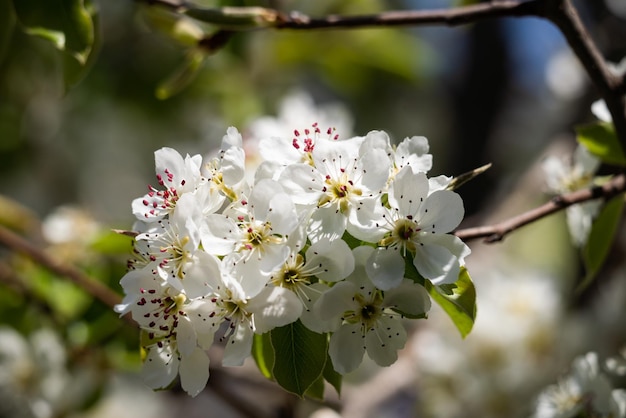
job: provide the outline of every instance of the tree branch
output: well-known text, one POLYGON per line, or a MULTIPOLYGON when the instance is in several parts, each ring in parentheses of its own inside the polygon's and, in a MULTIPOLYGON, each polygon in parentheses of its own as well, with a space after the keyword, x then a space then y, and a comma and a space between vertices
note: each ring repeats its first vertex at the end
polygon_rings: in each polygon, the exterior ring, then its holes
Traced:
MULTIPOLYGON (((0 226, 0 243, 18 253, 25 255, 32 260, 52 272, 68 279, 98 300, 111 308, 112 308, 121 301, 120 296, 98 281, 84 274, 79 270, 71 266, 61 264, 42 250, 8 229, 4 226, 0 226)), ((124 318, 132 322, 129 315, 124 318)))
POLYGON ((448 9, 428 10, 408 10, 383 12, 379 14, 354 16, 332 15, 321 18, 313 18, 297 13, 280 16, 279 20, 274 27, 278 29, 295 29, 299 30, 345 28, 351 28, 428 25, 439 25, 456 26, 491 19, 503 17, 512 17, 535 16, 539 15, 541 1, 537 0, 529 1, 502 1, 486 3, 448 9))
POLYGON ((624 82, 622 78, 612 73, 608 66, 606 61, 597 48, 583 24, 576 10, 569 0, 549 0, 544 2, 544 6, 539 15, 555 24, 563 34, 572 50, 579 59, 599 93, 606 103, 608 109, 612 116, 617 134, 623 149, 626 150, 626 113, 623 100, 624 88, 624 82))
POLYGON ((492 243, 500 241, 504 239, 506 235, 526 225, 578 203, 601 198, 607 200, 617 195, 626 191, 626 175, 620 174, 612 179, 604 185, 588 189, 581 190, 564 195, 557 196, 543 205, 529 211, 493 225, 475 227, 457 230, 453 233, 464 241, 468 241, 483 238, 485 243, 492 243))

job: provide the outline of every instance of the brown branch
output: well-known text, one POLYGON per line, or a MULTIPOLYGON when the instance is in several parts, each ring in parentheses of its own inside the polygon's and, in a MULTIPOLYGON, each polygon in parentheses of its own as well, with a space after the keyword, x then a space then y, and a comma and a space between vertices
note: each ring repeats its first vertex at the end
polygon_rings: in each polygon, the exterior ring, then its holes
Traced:
POLYGON ((612 73, 608 66, 606 61, 597 48, 583 24, 576 10, 569 0, 546 0, 539 15, 555 24, 563 34, 572 50, 579 59, 599 93, 606 103, 608 109, 612 116, 616 131, 622 145, 622 148, 626 150, 626 114, 624 102, 622 97, 624 93, 624 82, 622 78, 612 73))
POLYGON ((278 29, 287 29, 308 30, 313 29, 352 28, 428 25, 440 25, 455 26, 477 22, 484 20, 503 17, 512 17, 535 16, 539 14, 540 4, 539 0, 529 1, 502 1, 486 3, 448 9, 388 11, 377 14, 349 16, 341 15, 331 15, 321 18, 313 18, 297 13, 287 15, 283 14, 274 27, 278 29))
MULTIPOLYGON (((59 276, 67 278, 99 301, 112 308, 121 301, 120 296, 102 283, 86 275, 72 266, 62 264, 22 237, 14 233, 5 227, 0 225, 0 242, 14 251, 25 255, 33 261, 59 276)), ((130 320, 130 316, 126 319, 130 320)))
POLYGON ((557 196, 550 201, 541 206, 516 216, 493 225, 475 227, 457 230, 453 233, 464 241, 468 241, 483 238, 485 243, 492 243, 500 241, 504 239, 506 235, 522 227, 575 204, 591 200, 602 198, 606 200, 626 191, 626 175, 621 174, 611 179, 609 182, 601 186, 577 191, 569 194, 557 196))

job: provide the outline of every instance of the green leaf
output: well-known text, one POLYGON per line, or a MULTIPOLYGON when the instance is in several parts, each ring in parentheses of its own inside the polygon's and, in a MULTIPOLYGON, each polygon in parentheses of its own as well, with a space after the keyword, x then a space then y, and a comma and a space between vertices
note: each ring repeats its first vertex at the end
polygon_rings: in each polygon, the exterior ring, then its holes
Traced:
POLYGON ((623 150, 615 131, 613 124, 605 122, 598 122, 592 124, 581 126, 576 128, 578 142, 585 147, 593 155, 597 157, 603 162, 611 165, 626 166, 626 158, 623 150))
POLYGON ((422 275, 418 272, 413 262, 413 258, 412 254, 408 253, 404 256, 405 266, 405 270, 404 277, 408 279, 412 280, 416 283, 425 286, 426 281, 422 275))
POLYGON ((577 289, 579 292, 583 290, 591 283, 602 266, 610 250, 622 216, 624 205, 624 195, 618 195, 606 203, 593 223, 592 228, 583 252, 583 259, 586 271, 586 274, 584 279, 577 289))
POLYGON ((305 395, 310 398, 321 401, 324 399, 324 387, 325 389, 324 378, 322 374, 318 379, 314 381, 312 385, 306 390, 305 395))
POLYGON ((254 334, 252 350, 252 355, 261 373, 268 379, 273 379, 272 370, 274 366, 274 350, 271 342, 270 333, 266 333, 262 334, 254 334))
POLYGON ((205 36, 205 31, 200 25, 192 19, 158 6, 140 6, 139 10, 142 16, 150 26, 164 33, 184 45, 190 47, 197 46, 199 41, 205 36))
POLYGON ((342 240, 347 243, 350 249, 354 249, 360 246, 367 245, 371 246, 375 245, 358 239, 354 237, 346 231, 342 236, 342 240))
POLYGON ((192 49, 187 54, 182 64, 168 77, 159 84, 156 89, 156 97, 159 99, 164 100, 169 98, 178 93, 194 81, 205 60, 206 60, 207 55, 198 49, 192 49))
POLYGON ((333 386, 339 396, 341 393, 342 380, 343 376, 335 370, 333 366, 332 361, 327 354, 327 359, 326 364, 324 368, 323 375, 324 379, 333 386))
POLYGON ((429 281, 425 281, 425 286, 433 300, 438 303, 449 316, 464 339, 470 332, 476 319, 476 291, 470 276, 466 268, 462 267, 459 275, 459 279, 453 285, 441 286, 435 286, 429 281))
POLYGON ((301 397, 322 375, 327 359, 328 339, 326 334, 318 334, 308 329, 299 321, 270 331, 271 341, 275 355, 275 360, 273 368, 273 375, 276 380, 284 389, 301 397))
POLYGON ((14 0, 14 6, 19 20, 26 28, 27 33, 41 36, 52 41, 55 46, 73 56, 81 65, 85 65, 94 43, 95 35, 95 30, 93 18, 93 9, 89 0, 86 6, 84 0, 14 0), (58 33, 63 34, 62 38, 58 33))

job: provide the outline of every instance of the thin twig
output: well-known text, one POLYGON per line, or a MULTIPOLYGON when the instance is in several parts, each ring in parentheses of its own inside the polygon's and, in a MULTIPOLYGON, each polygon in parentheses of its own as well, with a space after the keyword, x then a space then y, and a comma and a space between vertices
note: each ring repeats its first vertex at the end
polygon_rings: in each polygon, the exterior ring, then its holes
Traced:
POLYGON ((626 191, 626 177, 623 173, 611 179, 609 182, 601 186, 582 190, 563 195, 557 196, 550 201, 536 208, 501 222, 491 225, 475 227, 457 230, 454 234, 466 242, 472 240, 483 238, 485 243, 492 243, 500 241, 504 239, 506 235, 526 225, 536 221, 554 213, 558 212, 572 205, 595 199, 602 198, 606 200, 626 191))
POLYGON ((377 14, 348 16, 344 15, 331 15, 320 18, 311 18, 305 15, 297 13, 282 15, 274 27, 278 29, 292 29, 305 30, 316 29, 349 28, 431 25, 438 25, 457 26, 494 18, 509 17, 538 16, 541 2, 537 0, 530 1, 501 1, 489 3, 481 3, 473 5, 448 9, 390 11, 377 14))
MULTIPOLYGON (((91 278, 72 266, 63 264, 59 262, 31 243, 22 237, 14 233, 5 227, 0 225, 0 242, 14 251, 25 255, 40 265, 59 276, 67 278, 82 289, 101 302, 112 308, 121 301, 121 297, 109 288, 95 279, 91 278)), ((132 321, 128 315, 125 319, 132 321)))
POLYGON ((608 66, 606 61, 591 38, 570 0, 552 0, 545 2, 545 6, 541 10, 540 16, 554 23, 563 34, 572 50, 580 60, 591 80, 606 103, 608 109, 612 116, 616 131, 622 145, 622 148, 626 150, 626 113, 622 97, 624 88, 622 78, 612 73, 608 66))

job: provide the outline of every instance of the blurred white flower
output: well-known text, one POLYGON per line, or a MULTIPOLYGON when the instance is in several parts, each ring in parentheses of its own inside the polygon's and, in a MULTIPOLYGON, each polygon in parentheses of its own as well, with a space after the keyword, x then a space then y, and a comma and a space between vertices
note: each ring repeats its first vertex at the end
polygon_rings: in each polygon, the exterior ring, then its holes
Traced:
POLYGON ((552 56, 547 65, 546 72, 546 82, 551 91, 560 98, 570 100, 580 97, 584 92, 587 82, 587 77, 583 67, 577 57, 568 48, 564 48, 552 56))
POLYGON ((622 397, 619 391, 614 397, 612 386, 606 375, 601 372, 597 353, 590 352, 585 355, 575 359, 569 374, 561 378, 555 385, 551 385, 539 395, 535 412, 533 416, 537 418, 568 418, 576 416, 580 411, 586 411, 584 416, 621 418, 625 416, 619 412, 622 402, 622 397))
POLYGON ((44 219, 42 226, 42 232, 46 240, 53 244, 58 244, 79 243, 86 244, 90 242, 102 229, 99 223, 83 210, 75 207, 67 206, 62 206, 57 208, 44 219))
MULTIPOLYGON (((546 175, 546 183, 551 192, 555 194, 563 194, 587 188, 592 187, 595 173, 600 164, 599 160, 588 152, 584 147, 579 145, 576 149, 572 160, 563 159, 551 156, 544 161, 543 168, 546 175)), ((580 246, 584 245, 592 226, 593 219, 597 214, 602 202, 596 200, 592 200, 579 204, 570 206, 565 210, 570 234, 575 245, 580 246)))
POLYGON ((498 418, 506 416, 518 416, 520 410, 526 408, 537 391, 537 385, 545 383, 546 375, 553 372, 556 365, 551 359, 556 355, 556 344, 559 338, 558 325, 563 318, 561 314, 562 303, 554 277, 526 270, 509 258, 502 257, 503 266, 484 271, 476 285, 478 313, 472 332, 464 341, 460 337, 458 331, 440 309, 432 309, 428 321, 423 322, 410 343, 419 379, 419 392, 424 410, 432 413, 424 416, 498 418))
POLYGON ((67 390, 71 383, 71 378, 66 368, 66 353, 58 337, 51 331, 42 329, 35 332, 27 339, 13 329, 3 326, 0 330, 0 386, 1 400, 6 407, 8 401, 4 396, 9 396, 14 408, 29 408, 30 412, 24 411, 17 415, 32 416, 39 418, 47 418, 55 416, 66 407, 67 390))

